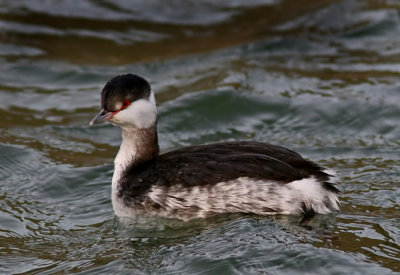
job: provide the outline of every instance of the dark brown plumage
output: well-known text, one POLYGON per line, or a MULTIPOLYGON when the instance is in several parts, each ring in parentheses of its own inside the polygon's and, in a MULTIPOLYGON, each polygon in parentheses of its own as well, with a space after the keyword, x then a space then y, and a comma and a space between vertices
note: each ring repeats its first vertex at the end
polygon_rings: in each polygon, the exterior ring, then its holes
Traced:
POLYGON ((159 155, 157 131, 157 110, 154 95, 148 82, 142 77, 130 73, 112 78, 104 87, 102 93, 101 112, 91 121, 91 125, 108 121, 122 127, 122 143, 115 161, 115 167, 112 185, 112 199, 115 212, 119 217, 133 217, 141 213, 150 213, 172 218, 189 219, 199 217, 204 217, 218 213, 251 213, 265 215, 280 213, 284 214, 319 213, 324 214, 338 210, 338 189, 329 181, 332 177, 316 164, 305 159, 295 152, 285 148, 265 143, 247 141, 218 143, 184 148, 159 155))
POLYGON ((339 192, 333 185, 328 182, 329 176, 316 164, 303 158, 297 153, 286 148, 265 143, 246 141, 228 142, 188 147, 166 153, 146 161, 136 163, 127 169, 120 180, 121 186, 119 196, 129 203, 133 200, 138 200, 146 194, 152 186, 169 187, 173 185, 180 185, 186 188, 191 188, 195 186, 205 186, 237 179, 243 177, 268 181, 275 181, 284 184, 305 178, 314 177, 325 183, 324 187, 333 192, 339 192))

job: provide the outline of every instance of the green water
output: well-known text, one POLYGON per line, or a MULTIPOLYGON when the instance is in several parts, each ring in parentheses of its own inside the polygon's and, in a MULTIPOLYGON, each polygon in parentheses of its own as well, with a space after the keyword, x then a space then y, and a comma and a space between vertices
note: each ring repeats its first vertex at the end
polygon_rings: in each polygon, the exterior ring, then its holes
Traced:
POLYGON ((400 3, 394 0, 334 1, 321 0, 293 1, 286 0, 216 1, 112 1, 0 0, 0 274, 43 274, 66 273, 95 274, 341 274, 390 274, 400 272, 400 142, 400 3), (88 124, 99 108, 100 90, 110 77, 131 71, 149 79, 155 91, 159 107, 159 140, 163 151, 190 145, 232 140, 258 140, 286 146, 323 165, 336 171, 342 183, 341 212, 336 215, 317 216, 306 225, 300 223, 301 217, 284 216, 270 217, 223 215, 208 219, 183 222, 142 217, 126 225, 115 219, 110 201, 110 183, 113 171, 113 160, 120 143, 120 130, 110 125, 89 128, 88 124))

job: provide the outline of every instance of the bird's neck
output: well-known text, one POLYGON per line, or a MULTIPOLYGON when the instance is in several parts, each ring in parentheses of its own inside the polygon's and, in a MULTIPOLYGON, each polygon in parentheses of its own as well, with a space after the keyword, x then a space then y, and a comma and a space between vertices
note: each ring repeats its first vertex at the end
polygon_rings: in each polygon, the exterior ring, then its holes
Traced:
POLYGON ((119 195, 119 192, 121 188, 121 182, 133 167, 151 159, 157 156, 159 152, 159 147, 158 142, 156 125, 146 129, 128 128, 123 128, 122 135, 122 142, 118 153, 115 159, 114 175, 112 181, 112 200, 115 213, 119 216, 130 216, 132 209, 128 208, 119 195))
POLYGON ((116 157, 115 162, 115 169, 119 169, 124 170, 128 168, 144 162, 149 160, 157 156, 159 152, 158 138, 156 124, 155 124, 149 128, 142 129, 127 127, 122 128, 122 143, 119 151, 116 157))

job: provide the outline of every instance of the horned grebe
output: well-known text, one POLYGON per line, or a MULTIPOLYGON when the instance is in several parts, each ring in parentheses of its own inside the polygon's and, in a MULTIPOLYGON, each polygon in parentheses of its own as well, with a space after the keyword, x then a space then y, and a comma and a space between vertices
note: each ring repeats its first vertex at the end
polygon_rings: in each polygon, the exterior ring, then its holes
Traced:
POLYGON ((195 146, 180 149, 163 154, 159 154, 157 130, 157 112, 155 99, 149 83, 142 77, 132 74, 124 74, 112 78, 104 87, 101 94, 101 110, 89 124, 92 125, 108 121, 122 128, 122 143, 115 160, 115 167, 112 182, 112 202, 115 213, 120 217, 133 217, 139 214, 159 215, 165 217, 185 220, 204 217, 219 213, 250 213, 262 215, 279 214, 310 214, 318 213, 325 214, 338 210, 338 197, 339 191, 330 180, 331 176, 316 164, 303 158, 295 152, 285 148, 265 143, 245 141, 219 143, 195 146))

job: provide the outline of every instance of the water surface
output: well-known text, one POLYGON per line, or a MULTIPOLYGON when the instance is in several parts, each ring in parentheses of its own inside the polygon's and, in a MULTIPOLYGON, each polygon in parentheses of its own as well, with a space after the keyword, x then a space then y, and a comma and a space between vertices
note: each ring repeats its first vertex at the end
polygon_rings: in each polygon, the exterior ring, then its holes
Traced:
POLYGON ((0 1, 0 127, 0 274, 50 274, 60 272, 89 274, 110 273, 210 274, 255 273, 282 274, 390 274, 400 272, 400 190, 399 186, 400 94, 400 5, 395 1, 282 1, 199 1, 170 1, 168 5, 161 1, 71 1, 0 1), (88 123, 99 109, 100 90, 109 78, 125 72, 137 73, 149 79, 155 91, 159 107, 159 138, 162 151, 198 144, 234 140, 257 140, 286 146, 337 172, 343 191, 340 214, 315 217, 305 225, 299 217, 285 216, 269 217, 223 215, 208 219, 183 222, 142 217, 127 223, 115 219, 110 201, 110 183, 113 171, 113 160, 121 140, 119 129, 109 125, 89 128, 88 123))

